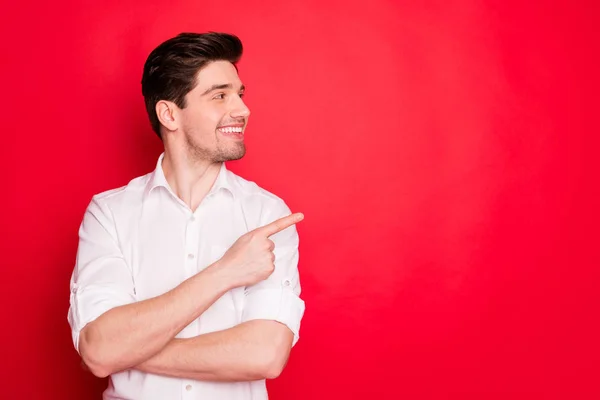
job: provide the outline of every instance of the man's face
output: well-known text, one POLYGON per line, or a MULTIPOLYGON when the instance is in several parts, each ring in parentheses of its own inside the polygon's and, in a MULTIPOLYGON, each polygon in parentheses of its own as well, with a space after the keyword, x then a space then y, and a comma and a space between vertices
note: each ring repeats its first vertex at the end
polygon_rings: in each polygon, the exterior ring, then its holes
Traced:
POLYGON ((205 66, 199 73, 197 77, 197 86, 186 95, 186 107, 180 111, 182 118, 182 130, 190 156, 197 160, 204 160, 212 162, 221 162, 239 159, 245 155, 244 132, 250 112, 242 100, 244 87, 232 63, 225 61, 215 61, 205 66))

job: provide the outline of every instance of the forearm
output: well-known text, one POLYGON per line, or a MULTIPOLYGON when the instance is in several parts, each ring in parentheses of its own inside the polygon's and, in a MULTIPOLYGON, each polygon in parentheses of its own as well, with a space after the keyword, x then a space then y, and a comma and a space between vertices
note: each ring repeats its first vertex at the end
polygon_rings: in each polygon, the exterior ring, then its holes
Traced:
POLYGON ((158 353, 134 368, 151 373, 175 377, 207 381, 250 381, 277 377, 283 369, 287 361, 293 340, 293 334, 287 327, 275 321, 259 320, 246 322, 226 330, 205 334, 189 339, 174 339, 158 353))
POLYGON ((104 376, 137 365, 157 353, 185 327, 196 318, 229 289, 224 283, 222 278, 210 267, 188 279, 172 290, 160 296, 109 310, 84 328, 80 335, 79 348, 82 358, 96 376, 104 376))

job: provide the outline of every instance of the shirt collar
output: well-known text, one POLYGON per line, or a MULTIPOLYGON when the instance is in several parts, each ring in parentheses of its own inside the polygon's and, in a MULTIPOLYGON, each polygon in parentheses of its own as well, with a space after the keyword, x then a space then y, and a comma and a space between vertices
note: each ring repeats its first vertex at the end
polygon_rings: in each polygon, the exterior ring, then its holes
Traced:
MULTIPOLYGON (((159 156, 155 170, 152 173, 145 187, 144 194, 144 199, 148 196, 153 189, 160 186, 165 187, 168 191, 172 192, 172 191, 166 179, 162 166, 162 162, 164 158, 164 152, 159 156)), ((215 193, 222 189, 226 190, 235 196, 231 179, 230 174, 223 161, 218 175, 212 187, 207 196, 213 193, 215 193)))

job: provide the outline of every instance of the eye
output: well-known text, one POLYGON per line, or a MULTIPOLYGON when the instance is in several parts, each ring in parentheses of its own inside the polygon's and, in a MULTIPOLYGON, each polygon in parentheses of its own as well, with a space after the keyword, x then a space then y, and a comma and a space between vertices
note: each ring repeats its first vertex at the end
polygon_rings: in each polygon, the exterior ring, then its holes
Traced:
POLYGON ((220 94, 216 94, 213 98, 214 99, 223 99, 225 98, 225 94, 223 93, 218 93, 220 94))

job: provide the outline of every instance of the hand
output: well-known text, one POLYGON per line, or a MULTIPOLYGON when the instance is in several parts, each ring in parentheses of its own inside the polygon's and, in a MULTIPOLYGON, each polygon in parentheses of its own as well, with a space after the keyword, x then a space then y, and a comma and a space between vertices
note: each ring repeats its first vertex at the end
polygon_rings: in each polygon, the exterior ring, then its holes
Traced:
POLYGON ((252 285, 269 277, 274 270, 274 266, 275 256, 273 252, 276 244, 268 238, 271 236, 303 220, 304 216, 300 213, 295 213, 277 220, 267 225, 258 228, 243 235, 228 249, 220 260, 215 265, 219 270, 225 274, 232 287, 248 286, 252 285))

